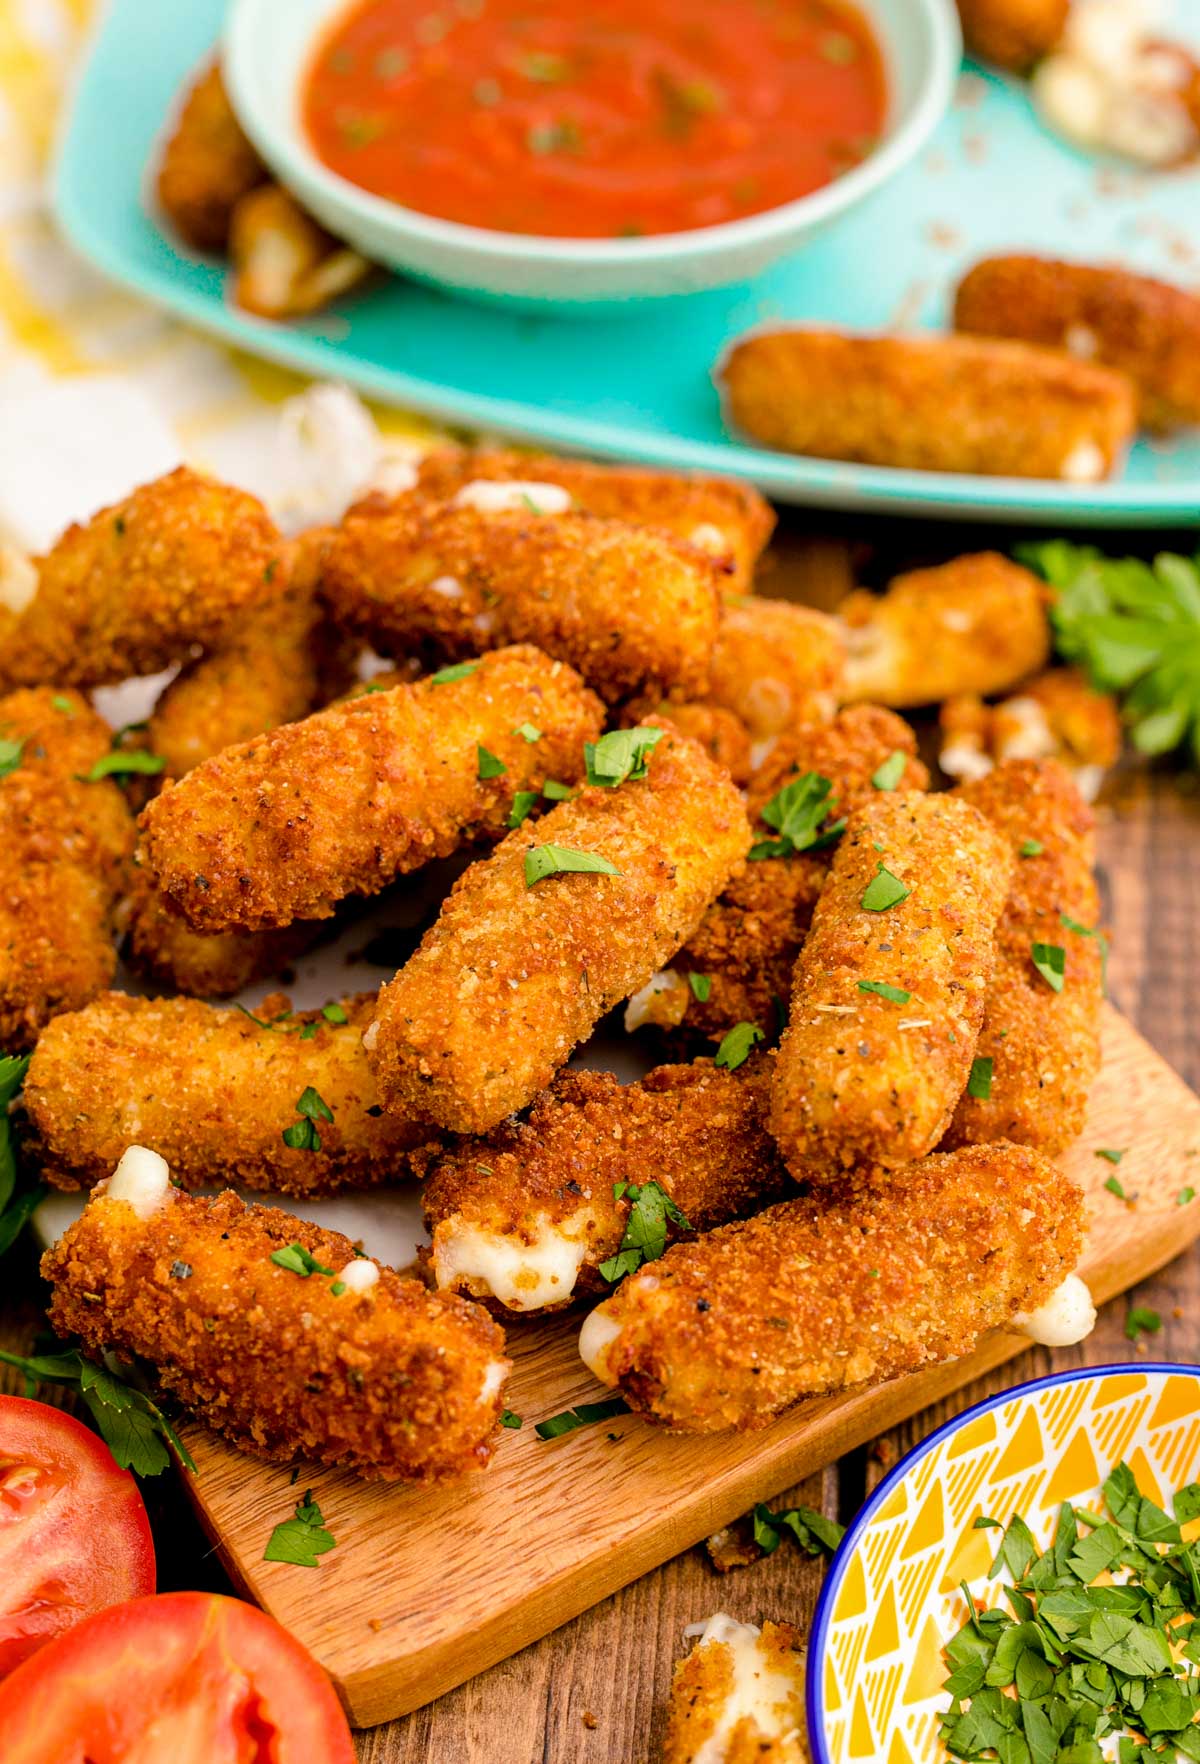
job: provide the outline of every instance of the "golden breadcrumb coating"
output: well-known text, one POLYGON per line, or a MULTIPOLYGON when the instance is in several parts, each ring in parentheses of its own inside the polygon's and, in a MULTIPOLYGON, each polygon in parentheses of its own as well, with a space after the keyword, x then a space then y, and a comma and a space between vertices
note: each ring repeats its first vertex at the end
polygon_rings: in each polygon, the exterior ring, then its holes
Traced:
POLYGON ((707 555, 669 533, 583 513, 538 513, 524 508, 491 510, 409 498, 383 513, 346 519, 330 546, 324 565, 325 594, 334 619, 387 654, 423 653, 433 661, 459 658, 511 642, 531 642, 574 667, 609 704, 646 691, 683 698, 705 696, 718 620, 718 568, 707 555))
POLYGON ((330 1022, 320 1011, 293 1013, 286 995, 273 995, 251 1015, 185 998, 145 999, 110 991, 79 1011, 58 1017, 40 1037, 27 1077, 24 1098, 42 1174, 58 1188, 89 1187, 110 1174, 129 1144, 145 1145, 169 1161, 174 1180, 187 1189, 228 1183, 297 1196, 386 1184, 423 1169, 436 1141, 430 1129, 382 1112, 360 1037, 373 1012, 374 994, 351 996, 334 1007, 347 1021, 330 1022), (311 1086, 333 1112, 333 1122, 317 1122, 320 1150, 290 1148, 281 1135, 298 1120, 297 1099, 311 1086))
MULTIPOLYGON (((828 872, 833 850, 827 849, 750 861, 706 913, 699 927, 671 962, 676 982, 645 998, 641 1020, 662 1029, 682 1028, 690 1033, 717 1040, 738 1022, 751 1022, 771 1037, 786 1014, 794 965, 828 872), (708 980, 707 996, 701 998, 689 973, 708 980)), ((895 788, 920 791, 928 786, 928 772, 916 755, 916 737, 903 719, 875 705, 857 705, 842 711, 828 725, 803 728, 781 738, 751 783, 747 801, 758 840, 776 838, 776 829, 757 821, 763 807, 794 777, 814 771, 832 782, 829 821, 849 814, 876 795, 872 775, 897 751, 905 757, 895 788)))
POLYGON ((258 981, 281 973, 316 941, 323 927, 317 923, 299 920, 282 929, 262 931, 234 931, 207 934, 195 932, 167 906, 144 871, 135 870, 119 917, 124 936, 122 954, 129 967, 145 980, 195 998, 229 998, 258 981))
POLYGON ((857 336, 808 328, 756 333, 735 346, 721 372, 732 424, 764 445, 817 457, 918 470, 1093 482, 1113 474, 1136 430, 1136 396, 1131 381, 1112 370, 1029 344, 956 335, 857 336))
POLYGON ((0 1051, 13 1052, 30 1046, 44 1025, 59 1012, 75 1009, 110 983, 116 968, 115 917, 133 849, 134 821, 121 790, 110 778, 86 783, 86 775, 110 750, 111 730, 78 693, 45 688, 18 690, 0 700, 0 736, 5 764, 16 761, 0 778, 0 1051))
POLYGON ((1100 1065, 1099 1019, 1103 992, 1103 949, 1099 938, 1068 929, 1063 917, 1091 931, 1098 927, 1100 906, 1094 874, 1094 818, 1065 769, 1053 760, 1011 760, 1000 765, 985 778, 962 786, 953 793, 980 810, 1010 843, 1016 860, 1009 894, 996 931, 996 953, 976 1055, 990 1061, 990 1096, 962 1094, 944 1144, 948 1147, 1003 1138, 1032 1146, 1050 1157, 1059 1154, 1083 1129, 1089 1091, 1100 1065), (1057 993, 1033 965, 1033 944, 1053 945, 1066 951, 1063 991, 1057 993))
POLYGON ((611 789, 589 787, 555 808, 534 827, 521 826, 490 857, 471 866, 458 881, 413 958, 380 995, 378 1014, 366 1038, 385 1105, 460 1132, 485 1132, 536 1096, 605 1012, 645 984, 694 930, 705 910, 743 862, 751 833, 738 791, 697 744, 663 723, 663 737, 649 754, 647 776, 611 789), (526 855, 547 845, 594 854, 614 865, 619 874, 557 873, 527 885, 526 855))
POLYGON ((33 600, 17 618, 0 659, 0 678, 15 684, 55 683, 88 686, 116 682, 134 674, 149 674, 188 657, 193 645, 217 645, 268 588, 280 564, 282 541, 261 503, 252 495, 181 467, 136 489, 128 498, 97 513, 86 524, 70 526, 38 564, 38 586, 33 600))
POLYGON ((417 490, 430 498, 446 501, 471 482, 510 481, 554 484, 568 490, 576 507, 590 514, 635 524, 663 528, 731 566, 734 586, 748 587, 756 563, 775 527, 775 515, 768 502, 752 485, 736 479, 677 473, 623 464, 604 464, 512 449, 437 448, 418 463, 417 490))
POLYGON ((178 778, 213 754, 305 716, 333 697, 346 684, 347 660, 327 626, 316 590, 327 532, 318 530, 282 545, 280 563, 266 597, 250 609, 221 644, 185 667, 160 697, 149 720, 150 749, 165 759, 164 778, 178 778))
POLYGON ((688 1226, 668 1221, 669 1236, 709 1229, 776 1199, 791 1186, 766 1128, 771 1062, 758 1054, 734 1073, 708 1063, 658 1067, 637 1084, 623 1085, 609 1072, 564 1073, 536 1100, 527 1121, 503 1123, 485 1138, 459 1141, 434 1166, 422 1192, 426 1223, 432 1238, 431 1266, 437 1285, 520 1312, 557 1308, 584 1292, 609 1292, 611 1283, 599 1267, 619 1253, 633 1202, 615 1194, 615 1185, 657 1183, 684 1216, 688 1226), (504 1281, 488 1277, 499 1251, 503 1257, 504 1281), (565 1253, 547 1258, 547 1244, 565 1253))
POLYGON ((1022 685, 1017 695, 990 706, 975 694, 946 699, 939 712, 940 739, 939 766, 949 776, 969 781, 985 775, 995 765, 1009 759, 1058 759, 1073 774, 1077 788, 1086 800, 1095 800, 1106 772, 1121 757, 1122 725, 1115 695, 1095 690, 1081 670, 1055 666, 1022 685))
POLYGON ((751 738, 745 725, 736 714, 713 703, 694 701, 680 704, 661 704, 651 707, 647 713, 653 717, 666 716, 684 733, 699 743, 719 767, 727 771, 738 786, 746 787, 752 774, 751 738))
POLYGON ((381 1268, 378 1283, 366 1292, 333 1293, 334 1280, 314 1272, 305 1277, 272 1261, 272 1254, 295 1242, 336 1276, 356 1256, 351 1240, 274 1208, 246 1205, 229 1190, 213 1201, 168 1189, 168 1200, 149 1220, 100 1190, 42 1261, 42 1275, 54 1285, 51 1322, 63 1337, 77 1336, 92 1357, 110 1350, 148 1360, 165 1390, 243 1451, 281 1463, 297 1458, 353 1469, 364 1478, 424 1482, 458 1476, 489 1462, 505 1373, 503 1331, 482 1309, 381 1268))
POLYGON ((1030 571, 993 551, 960 556, 943 564, 906 573, 893 579, 882 596, 856 590, 839 608, 848 647, 844 697, 849 700, 868 700, 900 708, 931 703, 962 693, 993 694, 1009 690, 1018 681, 1046 666, 1051 648, 1046 586, 1030 571))
POLYGON ((793 726, 829 721, 841 693, 845 657, 843 637, 834 618, 811 607, 757 596, 725 597, 713 660, 709 698, 741 718, 756 742, 764 742, 793 726))
POLYGON ((794 974, 790 1016, 778 1057, 770 1127, 793 1174, 828 1180, 842 1167, 868 1160, 891 1166, 919 1159, 935 1146, 947 1128, 969 1074, 995 956, 994 931, 1009 888, 1013 863, 1008 844, 979 812, 953 797, 884 791, 852 815, 836 851, 794 974), (907 995, 901 1000, 870 989, 881 985, 907 995))
POLYGON ((355 288, 370 273, 370 262, 323 229, 282 186, 269 181, 239 197, 229 221, 229 252, 233 275, 233 300, 243 309, 268 319, 289 319, 312 313, 355 288))
POLYGON ((1026 254, 989 258, 976 265, 958 285, 953 321, 960 332, 1015 339, 1062 349, 1081 359, 1093 360, 1128 374, 1139 390, 1141 423, 1161 432, 1200 423, 1200 297, 1180 287, 1112 265, 1101 266, 1055 261, 1026 254))
POLYGON ((1041 1305, 1074 1267, 1082 1246, 1083 1196, 1067 1176, 1032 1149, 999 1143, 931 1156, 898 1169, 860 1168, 851 1183, 811 1198, 791 1199, 693 1242, 674 1245, 652 1267, 632 1276, 585 1321, 581 1346, 592 1368, 635 1409, 678 1432, 699 1433, 759 1427, 797 1400, 907 1373, 970 1352, 984 1334, 1041 1305))
POLYGON ((227 245, 233 209, 239 199, 269 175, 242 129, 227 96, 219 63, 212 62, 194 79, 162 156, 157 175, 157 196, 166 216, 187 243, 202 251, 221 252, 227 245))
POLYGON ((526 645, 484 655, 454 679, 430 678, 349 700, 212 757, 162 792, 142 813, 140 858, 169 905, 197 931, 261 930, 329 916, 345 896, 376 893, 395 878, 479 838, 501 834, 517 791, 539 790, 547 778, 573 783, 583 770, 583 745, 599 735, 603 708, 569 667, 526 645), (495 777, 479 778, 481 747, 505 768, 495 777), (541 730, 540 740, 531 743, 518 732, 525 723, 541 730))
POLYGON ((1015 72, 1025 72, 1037 61, 1054 49, 1062 37, 1072 0, 957 0, 966 45, 971 53, 1015 72))
POLYGON ((799 1631, 789 1625, 764 1621, 761 1630, 719 1614, 709 1619, 694 1649, 674 1666, 662 1756, 663 1764, 764 1764, 809 1764, 805 1709, 805 1644, 799 1631), (753 1713, 739 1713, 749 1701, 753 1704, 753 1713))

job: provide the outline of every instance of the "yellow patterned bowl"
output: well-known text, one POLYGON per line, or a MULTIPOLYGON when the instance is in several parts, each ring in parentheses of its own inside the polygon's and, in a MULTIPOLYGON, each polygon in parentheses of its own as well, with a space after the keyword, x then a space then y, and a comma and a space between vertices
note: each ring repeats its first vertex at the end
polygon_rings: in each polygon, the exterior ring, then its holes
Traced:
POLYGON ((973 1528, 978 1516, 1024 1517, 1043 1549, 1053 1536, 1060 1502, 1097 1505, 1102 1482, 1119 1461, 1128 1462, 1142 1491, 1161 1504, 1200 1469, 1200 1367, 1143 1363, 1060 1373, 1007 1391, 965 1411, 923 1441, 881 1483, 844 1538, 826 1580, 814 1619, 808 1679, 808 1719, 814 1764, 949 1764, 938 1738, 939 1716, 949 1706, 942 1649, 966 1617, 960 1581, 976 1581, 986 1573, 996 1550, 994 1533, 973 1528))

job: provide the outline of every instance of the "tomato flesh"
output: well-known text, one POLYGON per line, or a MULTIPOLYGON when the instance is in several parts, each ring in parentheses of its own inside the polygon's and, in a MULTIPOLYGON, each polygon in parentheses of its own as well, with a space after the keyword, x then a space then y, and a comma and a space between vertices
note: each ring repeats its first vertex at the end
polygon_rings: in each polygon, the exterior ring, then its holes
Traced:
POLYGON ((40 1651, 0 1685, 0 1756, 6 1764, 335 1764, 354 1764, 354 1748, 347 1722, 326 1674, 290 1634, 258 1608, 221 1595, 178 1593, 134 1600, 92 1616, 40 1651))
POLYGON ((43 1403, 0 1395, 0 1676, 6 1674, 61 1632, 97 1610, 153 1591, 155 1580, 154 1554, 148 1518, 133 1476, 116 1465, 106 1445, 76 1419, 43 1403))

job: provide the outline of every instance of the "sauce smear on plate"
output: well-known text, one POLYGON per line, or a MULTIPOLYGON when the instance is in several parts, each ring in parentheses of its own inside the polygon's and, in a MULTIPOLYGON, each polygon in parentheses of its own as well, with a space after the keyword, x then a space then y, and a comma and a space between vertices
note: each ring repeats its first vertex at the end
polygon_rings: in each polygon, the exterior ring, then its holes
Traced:
POLYGON ((314 149, 325 165, 358 186, 416 211, 492 230, 548 236, 599 238, 673 233, 724 223, 789 202, 828 183, 864 157, 878 141, 887 111, 887 83, 880 49, 865 18, 844 0, 358 0, 319 43, 305 82, 302 116, 314 149))

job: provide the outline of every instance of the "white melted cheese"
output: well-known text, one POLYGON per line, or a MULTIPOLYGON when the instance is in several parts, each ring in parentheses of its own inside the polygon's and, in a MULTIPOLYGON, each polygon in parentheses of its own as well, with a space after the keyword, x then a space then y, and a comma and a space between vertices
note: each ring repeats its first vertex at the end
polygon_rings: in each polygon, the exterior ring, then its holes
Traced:
POLYGON ((998 725, 996 747, 998 760, 1029 759, 1033 760, 1056 756, 1058 746, 1043 705, 1030 696, 1019 696, 1004 701, 997 714, 998 725))
POLYGON ((573 1292, 586 1249, 586 1240, 581 1231, 581 1214, 556 1224, 540 1214, 534 1223, 533 1241, 489 1231, 455 1216, 438 1224, 433 1235, 432 1257, 435 1277, 440 1290, 464 1286, 474 1297, 490 1296, 513 1311, 527 1312, 565 1301, 573 1292))
POLYGON ((1068 1276, 1044 1304, 1031 1313, 1019 1316, 1014 1320, 1017 1327, 1036 1343, 1048 1347, 1064 1347, 1076 1344, 1089 1336, 1095 1326, 1097 1314, 1088 1288, 1076 1274, 1068 1276))
POLYGON ((717 1612, 703 1624, 685 1629, 685 1637, 699 1631, 698 1648, 723 1648, 729 1652, 733 1682, 714 1729, 695 1753, 692 1764, 725 1764, 728 1743, 739 1722, 751 1719, 763 1740, 789 1741, 798 1738, 796 1703, 800 1693, 799 1674, 781 1669, 760 1647, 761 1633, 757 1626, 739 1623, 725 1613, 717 1612))
POLYGON ((569 511, 572 505, 571 495, 563 486, 541 482, 513 480, 509 481, 474 480, 463 486, 453 498, 451 506, 458 508, 473 508, 484 513, 522 511, 553 516, 569 511))
POLYGON ((148 1220, 163 1208, 171 1196, 169 1167, 165 1159, 151 1149, 133 1144, 125 1151, 112 1175, 96 1192, 108 1199, 127 1202, 141 1220, 148 1220))
MULTIPOLYGON (((649 981, 628 999, 624 1015, 624 1029, 626 1033, 633 1033, 648 1022, 658 1020, 654 1009, 654 1001, 660 994, 674 991, 685 986, 684 978, 674 969, 668 968, 653 975, 649 981)), ((686 1011, 686 997, 683 1004, 686 1011)))
POLYGON ((380 1278, 379 1266, 369 1258, 355 1258, 343 1267, 336 1277, 350 1293, 359 1294, 367 1292, 377 1284, 380 1278))
POLYGON ((947 776, 974 781, 986 776, 994 769, 994 759, 984 750, 977 738, 959 737, 948 742, 939 754, 938 765, 947 776))
POLYGON ((732 549, 726 534, 716 524, 704 522, 697 525, 688 535, 690 543, 715 558, 724 558, 729 556, 732 549))
POLYGON ((602 1304, 592 1311, 585 1319, 580 1332, 578 1347, 580 1356, 589 1369, 602 1383, 613 1384, 608 1362, 609 1352, 622 1333, 621 1325, 608 1316, 602 1304))
POLYGON ((1085 439, 1077 443, 1063 460, 1060 470, 1061 479, 1070 483, 1090 483, 1098 481, 1104 477, 1106 468, 1103 451, 1095 441, 1085 439))
POLYGON ((1047 123, 1062 136, 1086 148, 1112 152, 1149 166, 1169 165, 1183 159, 1196 144, 1196 126, 1182 89, 1191 75, 1187 55, 1169 45, 1154 45, 1160 9, 1144 0, 1074 0, 1060 46, 1035 70, 1033 95, 1047 123))
POLYGON ((493 1360, 488 1363, 477 1400, 484 1405, 492 1403, 503 1387, 509 1370, 509 1362, 502 1360, 493 1360))
POLYGON ((23 612, 35 596, 38 584, 38 570, 32 559, 15 547, 0 543, 0 604, 17 614, 23 612))

